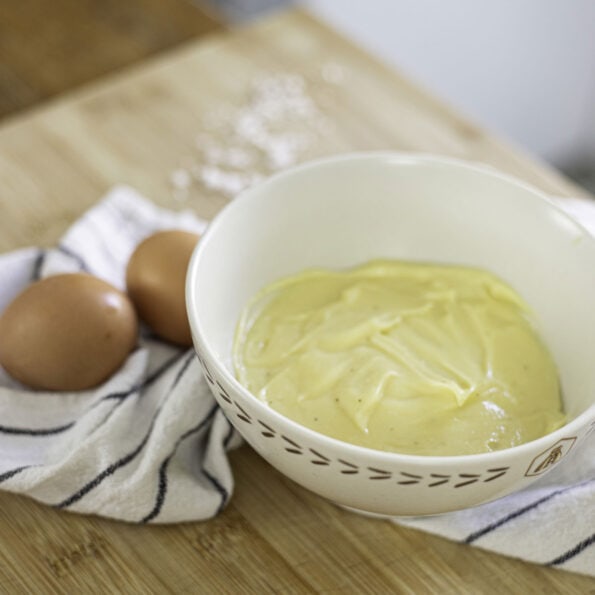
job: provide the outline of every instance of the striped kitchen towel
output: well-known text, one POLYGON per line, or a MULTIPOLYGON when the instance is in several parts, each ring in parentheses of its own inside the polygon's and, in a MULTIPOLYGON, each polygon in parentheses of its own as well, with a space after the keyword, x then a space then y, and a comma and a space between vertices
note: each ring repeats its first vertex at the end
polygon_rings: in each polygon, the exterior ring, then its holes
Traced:
POLYGON ((570 453, 558 467, 526 489, 490 503, 464 510, 431 517, 403 518, 394 519, 397 523, 502 554, 527 561, 589 575, 595 576, 595 435, 593 434, 575 451, 570 453))
MULTIPOLYGON (((192 351, 180 350, 141 332, 138 346, 120 371, 98 389, 76 393, 41 393, 28 391, 0 373, 0 489, 28 495, 55 508, 142 523, 168 523, 211 518, 229 501, 233 482, 226 452, 242 441, 213 401, 192 351)), ((399 519, 395 522, 513 557, 595 576, 595 435, 578 450, 568 456, 555 470, 522 492, 473 509, 426 518, 399 519)), ((175 227, 201 232, 206 224, 189 213, 176 214, 153 206, 129 188, 117 188, 71 227, 55 250, 27 249, 0 256, 0 311, 29 281, 62 271, 87 270, 123 289, 125 262, 139 240, 158 229, 175 227)), ((595 204, 577 199, 565 199, 559 203, 595 233, 595 204)))
MULTIPOLYGON (((0 368, 0 489, 24 494, 58 509, 104 516, 136 523, 168 523, 209 518, 217 514, 228 501, 233 487, 233 480, 226 454, 227 450, 240 443, 239 437, 217 406, 207 386, 193 352, 174 347, 141 331, 138 346, 117 373, 97 389, 70 393, 34 392, 16 384, 0 368)), ((207 224, 188 212, 176 213, 157 208, 129 188, 118 187, 69 229, 58 246, 52 250, 26 249, 0 256, 0 312, 17 293, 33 280, 60 272, 86 271, 102 278, 123 290, 126 262, 139 241, 158 229, 173 228, 202 232, 207 224)))

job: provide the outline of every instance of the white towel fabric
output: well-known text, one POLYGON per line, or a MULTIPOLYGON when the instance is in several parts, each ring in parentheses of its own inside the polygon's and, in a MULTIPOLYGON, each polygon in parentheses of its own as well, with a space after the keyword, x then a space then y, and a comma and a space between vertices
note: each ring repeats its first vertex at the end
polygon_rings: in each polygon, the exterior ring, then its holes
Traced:
MULTIPOLYGON (((140 523, 168 523, 211 518, 223 508, 231 496, 233 479, 225 452, 242 441, 226 419, 210 394, 192 351, 182 351, 154 338, 145 330, 123 368, 102 386, 94 390, 66 394, 32 392, 16 384, 0 371, 0 489, 26 494, 53 507, 140 523)), ((595 435, 546 477, 521 492, 479 507, 434 517, 394 520, 398 523, 514 557, 595 576, 595 435)), ((176 227, 201 232, 207 224, 187 212, 179 214, 157 208, 129 188, 119 186, 71 227, 55 250, 26 249, 0 256, 0 310, 32 280, 58 272, 87 270, 123 289, 126 260, 140 239, 159 229, 176 227)), ((581 199, 563 199, 559 203, 595 233, 595 204, 581 199)))
MULTIPOLYGON (((137 523, 167 523, 211 518, 227 503, 232 492, 233 480, 225 450, 240 443, 240 438, 216 405, 192 351, 177 348, 156 339, 144 328, 137 347, 120 370, 101 386, 93 390, 69 393, 34 392, 18 385, 0 370, 0 489, 24 494, 56 508, 83 513, 91 513, 137 523)), ((26 249, 0 256, 0 312, 21 289, 33 280, 60 272, 84 271, 97 275, 123 290, 126 261, 139 241, 159 229, 178 228, 201 233, 207 225, 188 212, 176 213, 157 208, 128 188, 119 186, 71 227, 56 248, 50 250, 26 249)))

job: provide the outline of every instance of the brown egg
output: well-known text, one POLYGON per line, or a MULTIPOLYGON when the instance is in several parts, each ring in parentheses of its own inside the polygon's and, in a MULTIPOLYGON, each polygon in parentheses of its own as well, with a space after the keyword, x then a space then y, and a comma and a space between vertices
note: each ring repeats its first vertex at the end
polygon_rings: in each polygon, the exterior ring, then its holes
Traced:
POLYGON ((129 260, 126 273, 127 291, 135 306, 140 317, 160 337, 170 342, 183 346, 191 346, 192 342, 185 301, 185 285, 186 273, 191 255, 199 239, 199 235, 179 230, 169 230, 156 233, 147 238, 139 244, 129 260))
POLYGON ((90 275, 77 273, 56 275, 31 284, 10 303, 0 318, 0 365, 15 379, 32 388, 59 391, 88 389, 104 381, 120 367, 137 342, 137 321, 134 309, 128 297, 106 282, 90 275))

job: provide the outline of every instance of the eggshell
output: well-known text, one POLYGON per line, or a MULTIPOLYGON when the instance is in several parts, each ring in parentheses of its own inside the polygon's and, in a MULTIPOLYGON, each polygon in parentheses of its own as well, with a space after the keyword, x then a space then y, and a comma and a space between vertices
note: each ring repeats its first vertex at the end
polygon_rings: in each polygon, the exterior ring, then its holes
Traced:
POLYGON ((133 302, 140 317, 158 336, 170 342, 183 346, 192 346, 192 341, 185 300, 185 280, 190 257, 199 239, 198 235, 189 232, 177 230, 168 230, 153 234, 140 243, 130 258, 126 273, 127 292, 133 302))
POLYGON ((32 388, 56 391, 73 391, 91 388, 104 381, 120 367, 136 344, 138 325, 135 311, 128 297, 109 284, 91 275, 75 273, 55 275, 31 284, 10 303, 0 318, 0 365, 15 379, 32 388))

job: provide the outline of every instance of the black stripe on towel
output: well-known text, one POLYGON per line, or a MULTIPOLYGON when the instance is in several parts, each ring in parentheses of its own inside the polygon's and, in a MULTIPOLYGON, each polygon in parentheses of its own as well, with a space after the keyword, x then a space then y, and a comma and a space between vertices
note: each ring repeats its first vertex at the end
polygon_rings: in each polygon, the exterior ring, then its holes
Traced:
POLYGON ((170 391, 174 389, 177 385, 182 377, 185 373, 191 363, 194 359, 195 355, 193 351, 189 352, 182 366, 178 372, 170 388, 170 391))
POLYGON ((46 252, 42 249, 39 249, 33 264, 31 275, 31 281, 34 282, 40 280, 41 270, 44 263, 46 252))
POLYGON ((159 475, 158 490, 153 509, 139 522, 142 524, 148 523, 157 517, 161 511, 167 492, 168 487, 167 470, 170 462, 175 455, 180 444, 187 438, 196 433, 201 431, 213 418, 219 406, 214 405, 204 418, 195 426, 187 431, 179 437, 170 453, 160 466, 159 471, 159 475))
MULTIPOLYGON (((53 506, 58 509, 67 508, 81 499, 87 494, 98 486, 107 478, 120 468, 125 466, 135 459, 147 443, 151 435, 157 419, 163 407, 159 406, 154 414, 149 427, 144 437, 135 449, 107 467, 100 473, 76 492, 61 502, 53 506)), ((171 392, 178 382, 194 356, 192 352, 178 373, 168 392, 171 392)))
POLYGON ((60 509, 67 508, 84 497, 88 493, 98 486, 107 478, 120 468, 128 464, 139 454, 146 444, 154 427, 155 421, 160 410, 156 411, 148 431, 139 445, 134 450, 106 468, 92 480, 86 484, 78 491, 58 504, 54 505, 55 508, 60 509))
POLYGON ((16 468, 0 474, 0 483, 11 478, 21 472, 30 467, 28 466, 21 466, 23 467, 16 468))
POLYGON ((221 497, 221 501, 219 506, 215 514, 216 517, 223 509, 228 501, 229 495, 225 487, 221 485, 219 481, 205 469, 203 467, 202 471, 203 473, 219 493, 221 497))
POLYGON ((104 400, 121 400, 151 385, 165 372, 174 364, 177 362, 181 355, 178 351, 173 357, 169 358, 141 382, 134 385, 124 391, 113 392, 101 398, 95 405, 104 400))
POLYGON ((83 258, 79 255, 63 244, 59 244, 56 248, 58 251, 62 253, 76 261, 82 271, 89 273, 91 272, 90 269, 83 258))
MULTIPOLYGON (((174 357, 168 359, 150 375, 141 382, 124 391, 114 392, 107 395, 99 399, 81 415, 81 417, 104 401, 113 399, 123 401, 129 396, 138 392, 151 385, 179 359, 180 355, 178 352, 174 357)), ((6 426, 0 425, 0 434, 17 435, 23 435, 33 437, 43 437, 58 434, 68 430, 74 426, 78 420, 75 420, 61 426, 46 428, 25 428, 6 426)), ((117 408, 119 404, 111 410, 103 421, 95 429, 95 431, 105 423, 117 408)))
POLYGON ((139 392, 150 385, 163 375, 173 364, 177 363, 180 356, 180 354, 176 354, 175 356, 169 359, 163 364, 152 374, 140 383, 136 385, 134 385, 128 390, 116 393, 111 393, 95 403, 90 409, 92 409, 103 401, 112 399, 118 401, 115 406, 110 409, 98 425, 94 428, 93 432, 96 432, 108 422, 111 417, 126 400, 130 396, 139 392))
POLYGON ((74 421, 64 425, 51 428, 42 428, 38 429, 26 428, 21 428, 5 426, 0 425, 0 433, 12 435, 24 435, 33 437, 54 435, 65 431, 74 426, 76 422, 74 421))
POLYGON ((595 543, 595 534, 594 534, 579 543, 573 548, 546 564, 548 566, 552 566, 564 564, 564 563, 573 558, 589 547, 595 543))
POLYGON ((483 528, 468 535, 463 541, 463 543, 470 544, 489 533, 497 529, 503 525, 536 508, 542 504, 559 495, 578 488, 595 481, 595 479, 590 479, 578 484, 554 491, 543 497, 515 511, 483 528))

